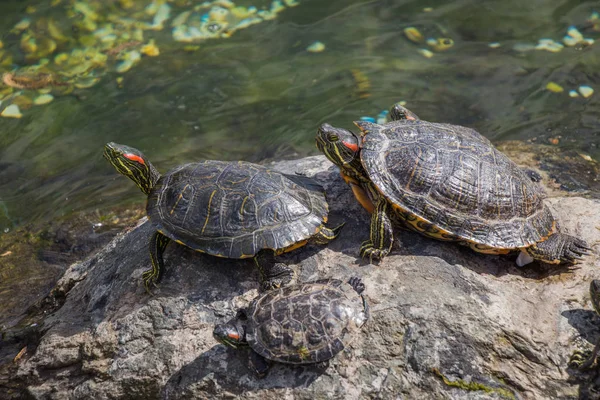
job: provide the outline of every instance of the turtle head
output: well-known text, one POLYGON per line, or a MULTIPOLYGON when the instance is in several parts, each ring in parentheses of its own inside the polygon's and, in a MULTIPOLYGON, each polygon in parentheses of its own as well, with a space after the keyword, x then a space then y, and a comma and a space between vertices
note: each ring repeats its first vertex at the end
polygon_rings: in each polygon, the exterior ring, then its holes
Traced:
POLYGON ((597 314, 600 314, 600 280, 593 280, 590 284, 590 294, 592 303, 595 310, 597 314))
POLYGON ((360 147, 359 140, 351 131, 340 128, 336 128, 326 123, 319 126, 316 138, 316 147, 332 162, 342 168, 346 168, 355 161, 359 159, 359 155, 360 147))
POLYGON ((407 120, 419 120, 420 118, 415 114, 406 108, 398 104, 396 104, 390 109, 389 114, 392 121, 407 120))
POLYGON ((247 346, 248 344, 245 339, 245 333, 243 327, 237 324, 231 323, 226 324, 220 324, 216 325, 213 331, 213 337, 220 343, 226 346, 233 348, 237 348, 247 346))
POLYGON ((132 179, 145 194, 149 194, 152 188, 160 177, 160 175, 154 167, 139 150, 128 146, 110 142, 105 145, 103 155, 115 168, 118 172, 132 179))

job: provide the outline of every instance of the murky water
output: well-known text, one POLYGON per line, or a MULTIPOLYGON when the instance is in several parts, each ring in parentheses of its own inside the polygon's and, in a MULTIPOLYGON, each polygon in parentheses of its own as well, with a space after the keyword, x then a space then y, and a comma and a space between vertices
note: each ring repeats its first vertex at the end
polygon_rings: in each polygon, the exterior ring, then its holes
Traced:
MULTIPOLYGON (((600 2, 541 0, 532 2, 512 1, 402 1, 300 0, 298 5, 278 13, 276 18, 236 32, 231 37, 201 41, 193 50, 172 39, 170 26, 144 35, 155 39, 161 55, 143 58, 133 69, 121 74, 109 69, 95 86, 55 97, 52 103, 23 110, 21 119, 0 118, 0 229, 5 230, 27 222, 146 200, 132 182, 117 174, 101 155, 104 142, 118 141, 142 149, 160 170, 203 158, 253 161, 316 154, 313 137, 318 124, 325 121, 351 128, 351 121, 361 116, 375 116, 395 102, 403 101, 423 119, 470 125, 491 139, 534 139, 546 143, 550 140, 598 159, 600 116, 597 93, 588 98, 571 98, 567 93, 583 84, 599 90, 600 43, 567 47, 556 53, 542 50, 516 51, 514 45, 536 44, 541 37, 561 41, 569 26, 577 26, 586 38, 600 39, 589 19, 600 2), (455 44, 449 50, 436 52, 425 43, 415 44, 402 31, 412 25, 426 37, 451 38, 455 44), (305 49, 317 40, 325 45, 323 52, 311 53, 305 49), (566 90, 557 94, 544 88, 552 81, 566 90), (418 52, 422 47, 434 51, 431 59, 418 52), (499 42, 500 48, 489 47, 490 42, 499 42)), ((13 64, 0 67, 2 73, 28 64, 20 34, 10 31, 26 15, 26 7, 49 8, 50 0, 39 2, 3 1, 0 7, 0 40, 14 56, 13 64)), ((51 8, 58 21, 73 2, 64 1, 51 8)), ((66 35, 74 30, 63 26, 66 35)))

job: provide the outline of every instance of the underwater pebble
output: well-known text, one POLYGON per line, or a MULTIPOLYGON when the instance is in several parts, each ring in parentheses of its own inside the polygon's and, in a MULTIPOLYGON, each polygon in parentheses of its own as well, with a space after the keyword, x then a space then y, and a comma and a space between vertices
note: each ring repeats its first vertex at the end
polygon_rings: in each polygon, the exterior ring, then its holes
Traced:
POLYGON ((579 152, 580 157, 581 157, 585 160, 591 162, 593 161, 592 157, 586 154, 580 153, 579 152))
POLYGON ((284 3, 283 5, 282 1, 276 0, 274 0, 271 5, 271 9, 270 11, 274 13, 278 13, 284 10, 285 8, 284 3))
POLYGON ((173 27, 179 26, 185 24, 192 13, 192 11, 184 11, 175 18, 173 20, 171 24, 172 28, 173 27))
POLYGON ((432 58, 434 55, 434 53, 427 49, 421 48, 417 50, 420 54, 427 58, 432 58))
POLYGON ((501 44, 498 42, 492 42, 488 44, 488 47, 493 48, 497 48, 501 47, 501 44))
POLYGON ((535 47, 536 50, 543 50, 551 52, 557 52, 561 51, 564 47, 561 43, 555 42, 555 41, 551 39, 547 39, 543 38, 545 39, 539 39, 538 43, 535 47))
POLYGON ((574 26, 570 26, 567 31, 567 35, 579 41, 583 40, 583 36, 579 30, 574 26))
POLYGON ((33 104, 38 105, 42 105, 47 104, 54 100, 54 97, 50 94, 44 94, 37 97, 33 100, 33 104))
POLYGON ((436 51, 445 51, 452 47, 454 43, 453 39, 447 38, 430 38, 425 42, 436 51))
POLYGON ((528 43, 518 43, 513 46, 513 50, 520 52, 524 52, 531 51, 536 49, 536 46, 528 43))
POLYGON ((15 25, 13 29, 18 31, 22 31, 28 29, 31 24, 31 20, 29 18, 25 18, 23 19, 15 25))
POLYGON ((568 35, 563 37, 563 43, 567 46, 572 47, 578 44, 579 42, 578 40, 568 35))
POLYGON ((315 53, 324 51, 325 49, 325 45, 321 42, 317 41, 313 43, 306 48, 306 51, 315 53))
POLYGON ((549 91, 556 93, 560 93, 564 91, 564 88, 558 84, 554 82, 548 82, 545 88, 549 91))
POLYGON ((424 9, 423 7, 423 12, 429 12, 433 11, 433 7, 425 7, 424 9))
POLYGON ((573 98, 579 97, 579 93, 575 90, 570 90, 569 92, 569 96, 573 98))
POLYGON ((23 116, 22 115, 19 108, 17 104, 11 104, 3 110, 0 114, 0 116, 10 118, 20 118, 23 116))
POLYGON ((583 85, 578 88, 579 93, 585 98, 587 98, 593 95, 594 91, 594 89, 589 86, 588 86, 583 85))
POLYGON ((143 46, 140 51, 142 54, 153 57, 158 55, 160 54, 159 49, 155 44, 153 39, 149 41, 149 43, 143 46))
POLYGON ((554 144, 552 145, 557 145, 561 142, 560 141, 558 137, 554 138, 550 138, 548 139, 549 143, 554 144))
POLYGON ((151 29, 156 30, 162 30, 163 28, 163 24, 170 16, 171 7, 167 4, 162 4, 158 9, 154 17, 151 29))
POLYGON ((424 38, 420 31, 417 28, 413 27, 408 27, 403 30, 406 37, 411 41, 415 43, 419 43, 423 42, 424 38))
POLYGON ((135 51, 128 52, 124 58, 121 62, 117 64, 116 69, 117 72, 121 73, 126 72, 141 59, 141 55, 140 52, 133 50, 135 51))

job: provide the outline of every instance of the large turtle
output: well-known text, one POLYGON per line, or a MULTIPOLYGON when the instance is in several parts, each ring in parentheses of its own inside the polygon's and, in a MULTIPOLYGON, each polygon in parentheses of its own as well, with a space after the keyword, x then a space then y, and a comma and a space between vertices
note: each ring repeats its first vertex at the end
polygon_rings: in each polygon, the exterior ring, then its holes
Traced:
POLYGON ((178 166, 162 176, 139 150, 115 143, 107 143, 103 154, 120 173, 131 178, 148 197, 146 209, 150 221, 156 228, 149 245, 152 268, 142 274, 147 291, 151 283, 158 282, 164 269, 163 253, 168 243, 172 240, 198 251, 216 256, 237 259, 253 257, 260 272, 263 289, 277 287, 290 281, 293 275, 291 269, 284 264, 275 262, 274 256, 295 249, 310 241, 320 244, 325 244, 336 237, 341 226, 334 229, 323 226, 327 220, 328 206, 321 186, 309 178, 285 175, 262 166, 243 161, 229 162, 210 160, 178 166))
POLYGON ((369 317, 369 308, 363 295, 364 285, 358 277, 352 277, 347 283, 336 279, 328 279, 288 286, 266 292, 260 295, 245 309, 239 310, 236 319, 229 323, 216 325, 213 332, 215 339, 225 345, 233 348, 250 347, 250 363, 260 378, 265 375, 270 365, 269 361, 292 364, 325 363, 343 350, 354 332, 363 326, 369 317))
POLYGON ((380 260, 390 252, 393 241, 392 221, 397 221, 407 228, 439 240, 456 241, 468 245, 477 252, 492 254, 503 254, 513 251, 521 251, 516 263, 521 266, 536 259, 548 263, 573 263, 591 250, 585 241, 559 232, 558 224, 543 201, 544 191, 526 173, 475 130, 461 126, 423 121, 406 108, 396 105, 390 110, 391 122, 378 124, 362 121, 355 122, 362 132, 360 139, 350 131, 325 124, 321 125, 316 136, 317 147, 334 163, 340 167, 343 179, 350 185, 358 201, 371 213, 370 239, 363 243, 360 252, 363 257, 380 260))

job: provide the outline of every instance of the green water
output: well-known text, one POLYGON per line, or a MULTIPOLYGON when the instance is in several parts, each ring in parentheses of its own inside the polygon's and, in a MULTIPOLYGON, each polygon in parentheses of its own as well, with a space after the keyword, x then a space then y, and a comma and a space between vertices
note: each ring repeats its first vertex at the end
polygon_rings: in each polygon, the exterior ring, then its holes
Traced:
MULTIPOLYGON (((269 159, 293 158, 317 153, 313 138, 318 125, 324 121, 350 128, 351 122, 361 116, 375 116, 397 101, 403 101, 423 119, 455 123, 472 127, 493 140, 518 139, 545 143, 557 137, 560 145, 599 159, 600 92, 588 98, 571 98, 566 92, 586 84, 600 91, 600 42, 590 46, 566 47, 558 53, 535 50, 521 53, 512 49, 517 43, 536 43, 542 37, 560 41, 571 24, 579 27, 586 37, 600 39, 600 35, 585 22, 595 8, 600 10, 599 1, 516 0, 408 1, 299 0, 299 6, 283 10, 276 18, 236 32, 230 38, 202 41, 196 51, 184 51, 184 44, 172 41, 170 28, 151 33, 160 49, 159 57, 144 57, 139 64, 126 73, 107 72, 97 85, 72 95, 58 96, 52 103, 24 110, 22 119, 0 118, 0 227, 3 232, 29 222, 48 220, 74 213, 144 202, 145 198, 131 181, 117 174, 102 156, 102 146, 109 140, 140 148, 163 173, 174 165, 206 158, 260 162, 269 159), (455 46, 428 59, 416 51, 428 45, 411 43, 404 35, 403 28, 416 26, 426 35, 452 38, 455 46), (310 53, 305 49, 316 40, 326 45, 324 52, 310 53), (554 93, 544 89, 551 80, 565 88, 565 93, 554 93), (489 48, 489 42, 500 42, 500 48, 489 48), (121 87, 115 82, 118 76, 124 77, 121 87)), ((26 6, 47 7, 50 1, 3 1, 0 5, 0 36, 5 48, 17 54, 13 64, 20 67, 28 62, 19 55, 19 36, 9 31, 24 16, 26 6)))

